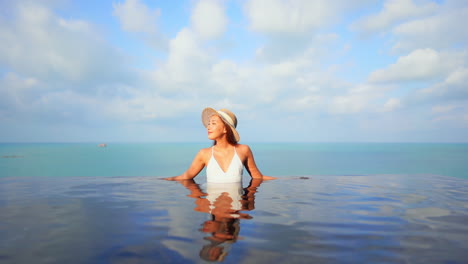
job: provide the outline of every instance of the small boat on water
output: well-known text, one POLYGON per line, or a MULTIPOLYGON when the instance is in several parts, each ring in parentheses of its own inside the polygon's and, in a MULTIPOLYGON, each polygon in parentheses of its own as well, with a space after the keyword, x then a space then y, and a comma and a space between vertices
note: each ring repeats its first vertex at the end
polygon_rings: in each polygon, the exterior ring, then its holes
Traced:
POLYGON ((99 147, 105 147, 108 145, 104 143, 102 143, 97 146, 99 147))

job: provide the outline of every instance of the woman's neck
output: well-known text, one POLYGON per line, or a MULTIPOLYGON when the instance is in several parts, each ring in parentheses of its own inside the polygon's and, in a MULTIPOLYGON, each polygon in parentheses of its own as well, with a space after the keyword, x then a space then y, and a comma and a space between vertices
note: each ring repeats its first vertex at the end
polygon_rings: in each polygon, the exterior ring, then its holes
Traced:
POLYGON ((224 137, 223 139, 217 140, 215 146, 216 144, 216 148, 223 149, 224 149, 228 148, 232 146, 224 137))

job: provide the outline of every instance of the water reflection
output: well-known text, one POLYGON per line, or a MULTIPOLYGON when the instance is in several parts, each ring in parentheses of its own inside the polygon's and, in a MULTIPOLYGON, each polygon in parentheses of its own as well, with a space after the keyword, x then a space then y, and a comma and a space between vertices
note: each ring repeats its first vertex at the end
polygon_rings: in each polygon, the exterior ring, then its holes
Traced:
POLYGON ((202 259, 209 261, 223 261, 228 254, 233 244, 237 241, 240 230, 240 220, 253 218, 246 211, 250 211, 255 209, 255 194, 263 180, 252 179, 247 188, 242 188, 242 183, 206 183, 206 193, 201 190, 200 185, 193 180, 180 181, 190 192, 188 196, 196 199, 194 210, 200 212, 209 214, 209 220, 202 222, 200 231, 207 235, 203 239, 209 242, 201 247, 199 254, 202 259))

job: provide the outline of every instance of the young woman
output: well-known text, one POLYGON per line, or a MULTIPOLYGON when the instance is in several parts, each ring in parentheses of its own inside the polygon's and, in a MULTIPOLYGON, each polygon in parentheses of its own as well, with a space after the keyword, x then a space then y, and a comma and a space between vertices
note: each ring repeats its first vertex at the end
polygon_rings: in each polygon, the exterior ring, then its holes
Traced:
POLYGON ((217 111, 211 108, 205 108, 202 113, 202 121, 207 130, 209 139, 214 140, 213 147, 201 149, 196 156, 188 170, 179 176, 167 178, 165 180, 183 180, 192 179, 197 176, 202 169, 206 166, 207 182, 218 183, 224 183, 241 182, 243 170, 244 166, 252 178, 257 179, 266 180, 277 179, 274 177, 264 176, 257 167, 255 163, 252 151, 247 145, 238 144, 240 137, 236 129, 237 123, 237 118, 231 111, 224 109, 217 111))

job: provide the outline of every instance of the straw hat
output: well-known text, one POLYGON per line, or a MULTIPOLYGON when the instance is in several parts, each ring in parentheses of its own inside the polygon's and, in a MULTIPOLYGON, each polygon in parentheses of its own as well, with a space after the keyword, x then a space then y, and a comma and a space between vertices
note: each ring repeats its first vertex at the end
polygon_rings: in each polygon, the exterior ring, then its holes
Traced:
POLYGON ((239 134, 236 129, 237 125, 237 119, 235 115, 230 111, 226 109, 222 109, 218 110, 218 111, 212 108, 205 108, 202 113, 202 121, 205 127, 207 127, 209 123, 210 118, 214 115, 218 115, 224 122, 226 124, 230 126, 237 142, 239 142, 240 138, 239 134))

